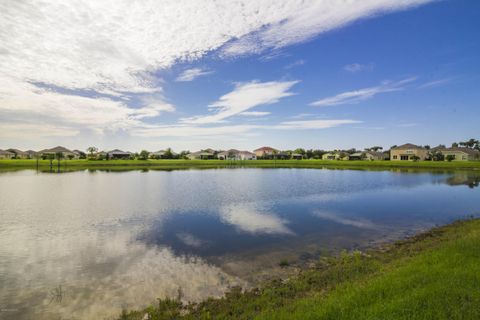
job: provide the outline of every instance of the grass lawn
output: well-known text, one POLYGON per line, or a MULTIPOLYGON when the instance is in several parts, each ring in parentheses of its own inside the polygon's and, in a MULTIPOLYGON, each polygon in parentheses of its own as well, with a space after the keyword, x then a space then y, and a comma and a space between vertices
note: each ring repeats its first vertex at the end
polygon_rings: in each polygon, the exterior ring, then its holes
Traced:
MULTIPOLYGON (((241 161, 207 160, 112 160, 108 161, 86 160, 62 160, 60 164, 61 169, 70 168, 91 168, 146 167, 171 169, 180 168, 207 168, 231 166, 258 167, 264 167, 268 168, 279 167, 318 168, 326 167, 349 168, 422 168, 445 169, 476 169, 480 170, 480 161, 450 162, 443 161, 439 162, 425 161, 414 162, 410 161, 348 161, 326 160, 253 160, 241 161)), ((12 160, 0 160, 0 169, 17 168, 37 168, 37 160, 10 159, 12 160)), ((39 168, 49 168, 50 164, 50 160, 40 160, 38 163, 39 168)), ((58 164, 57 161, 53 161, 53 167, 57 168, 58 164)))
POLYGON ((244 292, 235 288, 222 299, 210 299, 201 303, 184 306, 173 300, 161 300, 145 310, 126 312, 119 318, 125 320, 142 319, 147 312, 151 320, 160 319, 418 319, 480 319, 480 219, 457 222, 381 248, 365 252, 344 253, 337 257, 322 258, 315 268, 302 271, 299 275, 287 281, 274 281, 267 283, 260 289, 244 292))

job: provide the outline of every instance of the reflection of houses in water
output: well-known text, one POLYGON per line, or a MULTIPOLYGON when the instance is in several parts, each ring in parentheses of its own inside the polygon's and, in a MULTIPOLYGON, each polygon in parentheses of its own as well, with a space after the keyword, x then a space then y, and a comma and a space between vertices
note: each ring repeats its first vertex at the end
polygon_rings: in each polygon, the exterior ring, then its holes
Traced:
POLYGON ((452 186, 461 185, 466 185, 470 188, 474 188, 480 186, 480 173, 462 172, 458 172, 460 173, 456 173, 447 179, 446 182, 447 184, 452 186))

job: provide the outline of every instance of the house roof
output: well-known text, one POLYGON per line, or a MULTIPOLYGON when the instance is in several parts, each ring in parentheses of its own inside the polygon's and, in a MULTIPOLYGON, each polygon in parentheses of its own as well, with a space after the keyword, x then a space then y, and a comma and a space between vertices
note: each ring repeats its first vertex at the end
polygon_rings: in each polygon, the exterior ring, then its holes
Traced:
POLYGON ((123 151, 118 149, 115 149, 110 151, 109 150, 108 154, 117 154, 126 155, 130 155, 130 153, 128 152, 123 151))
POLYGON ((18 149, 10 148, 11 149, 7 149, 6 151, 11 152, 17 154, 27 154, 27 153, 18 149))
MULTIPOLYGON (((158 151, 152 152, 149 154, 159 155, 163 155, 168 151, 166 150, 160 150, 158 151)), ((175 155, 176 153, 174 151, 170 150, 171 154, 175 155)))
POLYGON ((254 151, 254 152, 265 151, 277 151, 276 149, 269 147, 262 147, 260 148, 259 148, 255 150, 254 151))
POLYGON ((393 150, 398 150, 415 149, 419 149, 424 150, 426 149, 420 146, 409 143, 408 143, 401 145, 391 149, 393 150))
POLYGON ((365 153, 361 152, 357 152, 350 155, 351 156, 356 157, 360 157, 365 153))
POLYGON ((234 149, 228 149, 230 150, 220 152, 219 155, 237 154, 241 152, 241 151, 234 149))
POLYGON ((240 151, 239 154, 246 155, 253 155, 253 156, 256 154, 249 151, 240 151))
POLYGON ((382 152, 369 151, 365 151, 366 154, 369 154, 373 156, 382 157, 384 156, 384 153, 382 152))
POLYGON ((192 155, 207 156, 211 156, 215 155, 211 152, 207 152, 202 150, 203 151, 199 151, 191 153, 188 155, 192 155))
POLYGON ((12 155, 13 157, 14 153, 4 150, 0 150, 0 155, 12 155))
POLYGON ((462 152, 469 155, 473 155, 472 156, 480 154, 480 151, 475 150, 473 149, 462 147, 451 147, 453 148, 449 148, 439 149, 440 152, 446 152, 444 151, 451 152, 462 152))
POLYGON ((58 146, 50 149, 45 149, 39 152, 44 153, 55 153, 59 152, 66 153, 72 153, 72 151, 62 146, 58 146))

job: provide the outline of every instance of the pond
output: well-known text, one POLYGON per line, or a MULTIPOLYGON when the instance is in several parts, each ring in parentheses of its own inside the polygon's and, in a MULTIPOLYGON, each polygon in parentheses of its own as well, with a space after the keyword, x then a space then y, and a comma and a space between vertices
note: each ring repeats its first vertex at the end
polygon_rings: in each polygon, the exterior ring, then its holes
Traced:
POLYGON ((114 172, 90 170, 60 173, 45 173, 28 170, 0 173, 0 319, 111 319, 124 308, 138 308, 152 302, 158 297, 179 297, 185 301, 198 301, 209 296, 221 296, 229 286, 238 285, 247 287, 259 279, 282 272, 278 266, 280 261, 287 260, 301 265, 342 249, 362 248, 407 236, 433 226, 480 213, 480 173, 473 171, 445 172, 387 171, 308 169, 225 169, 162 171, 128 171, 114 172))

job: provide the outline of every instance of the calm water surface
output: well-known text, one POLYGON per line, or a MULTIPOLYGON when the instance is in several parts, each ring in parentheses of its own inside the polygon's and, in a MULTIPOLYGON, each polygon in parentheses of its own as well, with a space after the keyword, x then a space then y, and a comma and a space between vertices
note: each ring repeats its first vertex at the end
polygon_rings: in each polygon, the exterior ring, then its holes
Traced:
POLYGON ((262 276, 262 271, 276 266, 281 259, 287 258, 300 263, 338 249, 361 247, 381 241, 400 238, 426 228, 468 216, 480 214, 480 174, 473 172, 446 173, 301 169, 221 169, 213 170, 104 172, 100 171, 81 171, 57 174, 22 171, 0 173, 0 319, 109 319, 125 308, 141 307, 159 297, 176 296, 181 292, 182 300, 195 301, 210 296, 220 296, 231 285, 248 285, 253 275, 262 276))

